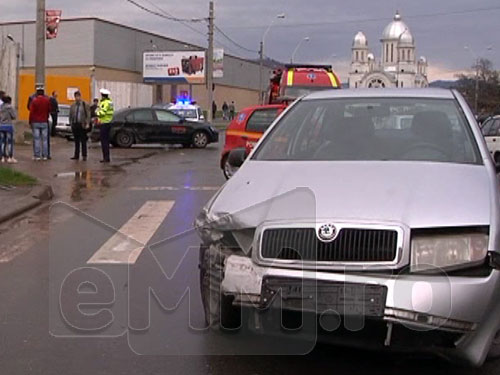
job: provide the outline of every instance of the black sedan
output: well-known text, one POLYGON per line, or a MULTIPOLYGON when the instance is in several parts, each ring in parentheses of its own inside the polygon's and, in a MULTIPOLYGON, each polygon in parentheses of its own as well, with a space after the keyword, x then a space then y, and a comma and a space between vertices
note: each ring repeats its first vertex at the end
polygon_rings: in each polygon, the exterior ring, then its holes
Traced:
MULTIPOLYGON (((186 120, 167 110, 151 108, 129 108, 116 111, 111 124, 110 141, 114 146, 127 148, 136 143, 157 143, 180 144, 186 147, 193 146, 197 148, 204 148, 210 143, 218 142, 218 132, 208 123, 191 122, 186 120)), ((94 141, 99 141, 99 124, 92 130, 91 139, 94 141)))

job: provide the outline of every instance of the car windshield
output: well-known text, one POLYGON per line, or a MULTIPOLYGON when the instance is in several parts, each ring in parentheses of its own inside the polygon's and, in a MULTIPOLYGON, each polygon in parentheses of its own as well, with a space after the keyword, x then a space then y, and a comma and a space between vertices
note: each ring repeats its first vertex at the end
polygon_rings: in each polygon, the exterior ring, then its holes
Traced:
POLYGON ((186 118, 196 119, 197 117, 197 113, 196 109, 170 109, 171 111, 179 116, 186 118))
POLYGON ((69 114, 70 108, 65 106, 59 106, 59 114, 58 112, 59 117, 69 117, 69 114))
POLYGON ((395 98, 344 98, 340 99, 304 100, 294 105, 263 141, 252 158, 258 160, 346 160, 382 160, 387 161, 396 160, 429 161, 459 163, 480 163, 481 158, 475 141, 466 120, 454 101, 444 99, 395 98))

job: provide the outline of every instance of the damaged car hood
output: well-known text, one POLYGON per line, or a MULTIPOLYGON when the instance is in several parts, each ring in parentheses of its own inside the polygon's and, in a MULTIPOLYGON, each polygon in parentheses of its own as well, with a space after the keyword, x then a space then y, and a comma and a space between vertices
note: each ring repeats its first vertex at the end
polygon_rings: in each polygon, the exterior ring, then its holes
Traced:
POLYGON ((373 222, 390 222, 401 223, 413 228, 452 226, 489 225, 490 219, 490 198, 488 174, 484 166, 429 162, 374 161, 366 162, 348 161, 344 162, 310 161, 259 161, 249 160, 231 180, 227 182, 206 208, 212 220, 222 219, 222 227, 239 229, 255 227, 267 221, 319 220, 373 222))

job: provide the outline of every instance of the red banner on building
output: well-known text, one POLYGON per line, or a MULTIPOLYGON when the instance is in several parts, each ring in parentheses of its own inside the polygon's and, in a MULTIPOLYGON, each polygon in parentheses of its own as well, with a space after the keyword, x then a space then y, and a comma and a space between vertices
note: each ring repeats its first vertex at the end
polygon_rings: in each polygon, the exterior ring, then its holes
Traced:
POLYGON ((57 37, 58 29, 61 18, 62 11, 60 10, 46 10, 46 39, 53 39, 57 37))

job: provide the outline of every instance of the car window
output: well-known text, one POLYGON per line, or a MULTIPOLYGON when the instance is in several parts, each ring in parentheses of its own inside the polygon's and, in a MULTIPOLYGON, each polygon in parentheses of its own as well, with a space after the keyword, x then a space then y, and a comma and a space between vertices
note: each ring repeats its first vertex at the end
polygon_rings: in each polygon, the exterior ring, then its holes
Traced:
POLYGON ((495 119, 497 120, 492 121, 492 124, 488 131, 487 136, 499 136, 500 120, 500 119, 495 119))
POLYGON ((486 120, 481 129, 483 136, 487 136, 488 135, 491 128, 494 122, 493 118, 488 120, 486 120))
POLYGON ((154 120, 153 113, 151 110, 147 109, 140 109, 142 110, 137 110, 132 112, 126 116, 127 121, 134 122, 141 122, 152 121, 154 120))
MULTIPOLYGON (((181 117, 192 119, 197 119, 197 110, 195 109, 171 109, 170 111, 176 114, 181 117)), ((174 121, 172 120, 167 120, 170 121, 174 121)))
POLYGON ((481 163, 478 147, 468 123, 454 100, 440 99, 395 98, 345 98, 340 99, 306 100, 296 103, 265 138, 252 157, 258 160, 379 160, 387 161, 400 160, 464 163, 481 163))
POLYGON ((246 127, 246 131, 261 132, 265 132, 267 129, 277 116, 278 112, 278 108, 273 108, 271 109, 263 109, 257 110, 252 114, 248 120, 246 127))
POLYGON ((173 113, 168 111, 161 111, 157 110, 156 113, 158 120, 164 122, 178 122, 180 118, 173 113))

